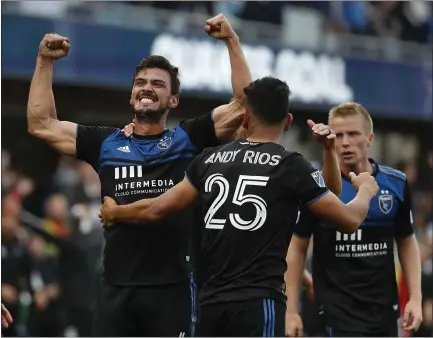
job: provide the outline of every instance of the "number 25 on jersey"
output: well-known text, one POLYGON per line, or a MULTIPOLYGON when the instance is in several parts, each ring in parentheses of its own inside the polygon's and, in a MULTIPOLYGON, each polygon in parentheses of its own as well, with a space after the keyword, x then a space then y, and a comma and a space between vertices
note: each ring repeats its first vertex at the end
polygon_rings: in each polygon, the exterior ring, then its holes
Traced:
MULTIPOLYGON (((267 205, 264 199, 259 196, 252 194, 245 194, 245 188, 250 185, 257 186, 266 186, 270 177, 260 176, 239 175, 232 201, 232 203, 241 206, 247 203, 251 203, 255 206, 256 212, 253 219, 245 221, 236 213, 229 213, 229 220, 234 227, 241 230, 245 230, 254 231, 262 227, 266 220, 267 214, 267 205)), ((215 213, 223 206, 227 199, 229 194, 230 185, 227 179, 221 174, 213 174, 206 179, 205 186, 205 193, 211 192, 214 185, 218 185, 219 189, 218 195, 211 205, 205 216, 205 227, 209 229, 223 229, 227 219, 220 219, 214 218, 215 213)))

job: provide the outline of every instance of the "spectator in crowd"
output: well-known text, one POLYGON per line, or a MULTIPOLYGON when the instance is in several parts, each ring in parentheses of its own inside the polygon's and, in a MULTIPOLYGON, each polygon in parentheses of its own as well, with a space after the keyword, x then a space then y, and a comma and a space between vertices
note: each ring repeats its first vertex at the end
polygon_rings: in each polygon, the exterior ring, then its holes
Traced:
POLYGON ((32 296, 32 303, 30 307, 29 322, 29 335, 36 337, 54 337, 61 336, 64 328, 62 314, 58 301, 60 291, 58 281, 58 262, 56 257, 48 254, 45 249, 46 244, 43 238, 39 236, 31 236, 28 242, 28 247, 30 258, 30 272, 29 285, 32 296))

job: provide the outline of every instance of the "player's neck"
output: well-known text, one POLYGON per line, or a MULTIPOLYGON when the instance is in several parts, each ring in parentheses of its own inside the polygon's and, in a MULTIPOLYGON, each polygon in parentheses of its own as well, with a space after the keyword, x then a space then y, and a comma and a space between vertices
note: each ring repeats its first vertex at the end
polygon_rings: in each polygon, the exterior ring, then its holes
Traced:
POLYGON ((268 129, 270 130, 261 130, 260 132, 253 130, 252 131, 248 130, 246 131, 245 136, 246 139, 251 142, 257 142, 262 143, 271 142, 275 143, 280 144, 282 136, 282 132, 277 132, 273 129, 268 129))
POLYGON ((341 163, 340 164, 340 168, 343 173, 348 177, 350 172, 354 172, 357 175, 363 172, 367 172, 371 174, 373 174, 373 167, 368 158, 359 161, 353 165, 345 165, 341 163))
POLYGON ((134 133, 141 136, 157 135, 162 133, 165 129, 165 121, 156 122, 156 123, 145 122, 141 122, 137 121, 135 124, 135 128, 134 133))

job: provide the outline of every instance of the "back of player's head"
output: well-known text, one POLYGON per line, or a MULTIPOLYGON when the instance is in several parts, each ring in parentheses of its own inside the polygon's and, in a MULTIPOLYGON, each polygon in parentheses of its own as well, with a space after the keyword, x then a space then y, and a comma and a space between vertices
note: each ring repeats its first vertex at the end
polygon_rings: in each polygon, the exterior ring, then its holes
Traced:
POLYGON ((158 55, 152 55, 142 59, 138 65, 136 66, 136 70, 133 77, 133 81, 134 81, 138 73, 144 69, 153 68, 161 69, 166 71, 169 73, 171 82, 171 95, 177 95, 180 91, 180 87, 179 72, 178 68, 171 64, 169 60, 162 56, 158 55))
POLYGON ((373 122, 371 117, 366 108, 360 104, 355 102, 347 102, 334 107, 330 111, 328 117, 328 123, 330 123, 333 118, 350 116, 357 115, 362 116, 365 122, 365 129, 367 133, 373 133, 373 122))
POLYGON ((280 123, 287 118, 289 111, 289 101, 290 89, 286 83, 278 79, 269 76, 254 81, 247 87, 243 90, 246 96, 246 102, 247 106, 255 117, 263 123, 269 125, 275 125, 280 123))

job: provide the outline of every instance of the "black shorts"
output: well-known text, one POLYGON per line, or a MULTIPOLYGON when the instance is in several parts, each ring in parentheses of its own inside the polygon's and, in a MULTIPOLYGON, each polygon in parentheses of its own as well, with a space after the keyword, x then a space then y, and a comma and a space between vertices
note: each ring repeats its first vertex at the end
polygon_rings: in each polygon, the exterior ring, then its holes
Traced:
POLYGON ((162 337, 177 337, 182 336, 187 337, 194 334, 196 318, 195 311, 196 289, 192 279, 175 284, 162 286, 144 287, 123 287, 110 285, 102 280, 92 332, 92 337, 123 337, 128 336, 141 337, 145 336, 162 337))
POLYGON ((234 337, 284 337, 285 329, 285 319, 286 305, 284 303, 270 299, 264 299, 260 298, 251 300, 204 305, 199 307, 199 319, 196 332, 197 337, 225 337, 229 336, 234 337))
POLYGON ((330 327, 326 327, 326 332, 328 337, 398 337, 398 330, 397 321, 395 321, 395 325, 393 324, 388 325, 384 325, 382 329, 376 332, 369 332, 369 333, 346 330, 334 329, 330 327))

